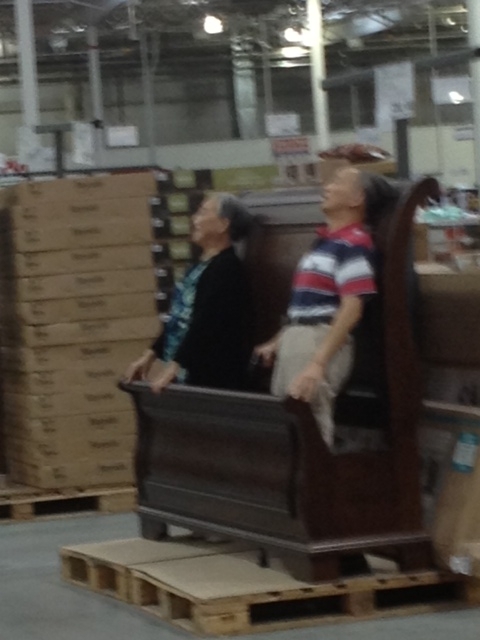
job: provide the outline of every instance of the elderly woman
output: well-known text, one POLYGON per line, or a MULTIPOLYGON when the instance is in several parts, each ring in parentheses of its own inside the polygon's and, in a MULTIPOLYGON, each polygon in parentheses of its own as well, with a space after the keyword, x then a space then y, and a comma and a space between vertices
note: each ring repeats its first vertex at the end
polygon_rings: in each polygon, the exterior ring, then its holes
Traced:
POLYGON ((183 280, 175 287, 169 318, 162 333, 152 346, 136 361, 129 366, 125 375, 126 381, 145 380, 154 362, 158 358, 166 364, 161 375, 151 383, 152 390, 158 393, 174 381, 191 385, 228 389, 242 389, 245 384, 246 374, 250 352, 249 327, 251 322, 250 305, 250 293, 245 270, 232 245, 247 235, 252 223, 252 217, 238 199, 228 194, 218 194, 206 198, 192 218, 192 240, 201 250, 200 260, 187 271, 183 280))

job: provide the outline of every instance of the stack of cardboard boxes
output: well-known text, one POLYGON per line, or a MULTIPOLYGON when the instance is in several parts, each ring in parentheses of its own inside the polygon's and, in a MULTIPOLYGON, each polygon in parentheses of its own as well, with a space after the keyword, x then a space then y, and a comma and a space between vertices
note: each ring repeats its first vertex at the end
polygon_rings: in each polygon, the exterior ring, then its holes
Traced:
POLYGON ((13 481, 45 489, 77 488, 128 483, 132 481, 135 421, 130 398, 116 389, 116 382, 129 362, 139 357, 158 332, 159 322, 154 300, 155 282, 151 259, 150 198, 156 194, 156 181, 151 172, 22 184, 0 192, 3 212, 0 217, 2 239, 1 262, 1 313, 4 422, 8 471, 13 481))

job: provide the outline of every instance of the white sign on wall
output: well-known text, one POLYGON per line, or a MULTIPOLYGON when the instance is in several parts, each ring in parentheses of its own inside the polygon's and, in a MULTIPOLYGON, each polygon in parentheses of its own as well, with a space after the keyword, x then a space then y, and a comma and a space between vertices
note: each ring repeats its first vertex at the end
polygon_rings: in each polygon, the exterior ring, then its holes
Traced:
POLYGON ((402 62, 404 63, 384 65, 375 68, 375 83, 376 117, 377 126, 383 130, 391 130, 393 120, 409 119, 415 115, 415 81, 414 68, 412 62, 402 62))
POLYGON ((17 131, 17 155, 20 162, 29 167, 31 171, 38 171, 43 169, 42 145, 41 145, 40 136, 36 134, 30 126, 20 126, 17 131))
POLYGON ((454 139, 457 141, 461 141, 474 140, 474 125, 463 125, 455 128, 454 133, 454 139))
POLYGON ((471 81, 469 76, 452 76, 450 77, 436 77, 432 78, 431 82, 433 103, 437 105, 455 105, 472 102, 471 87, 471 81))
POLYGON ((138 147, 140 143, 138 127, 134 126, 111 126, 106 128, 106 145, 113 148, 128 147, 138 147))
POLYGON ((284 113, 282 114, 270 114, 266 115, 266 128, 267 136, 272 138, 279 137, 293 137, 301 135, 301 122, 300 115, 296 113, 284 113))
POLYGON ((72 130, 73 152, 72 159, 75 164, 90 166, 95 166, 95 140, 93 127, 90 123, 82 122, 74 122, 72 125, 72 130))

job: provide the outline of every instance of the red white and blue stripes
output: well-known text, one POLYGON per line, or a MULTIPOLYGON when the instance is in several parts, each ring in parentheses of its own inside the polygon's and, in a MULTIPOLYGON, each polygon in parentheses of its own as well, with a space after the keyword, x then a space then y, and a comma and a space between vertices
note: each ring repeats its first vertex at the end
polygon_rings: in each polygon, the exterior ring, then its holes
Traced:
POLYGON ((293 283, 293 291, 288 313, 289 321, 296 322, 322 320, 333 317, 338 309, 342 298, 346 296, 369 296, 376 293, 374 266, 374 247, 370 236, 360 224, 353 224, 331 233, 327 227, 321 227, 318 232, 319 238, 310 252, 303 257, 299 264, 293 283))

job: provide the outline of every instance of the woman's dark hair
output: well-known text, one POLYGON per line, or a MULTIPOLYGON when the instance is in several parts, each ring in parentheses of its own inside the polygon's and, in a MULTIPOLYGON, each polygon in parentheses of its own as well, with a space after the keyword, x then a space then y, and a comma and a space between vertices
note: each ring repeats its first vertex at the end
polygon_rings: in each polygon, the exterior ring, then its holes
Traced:
POLYGON ((243 203, 235 196, 225 193, 221 193, 214 196, 218 199, 219 207, 219 216, 228 219, 230 223, 229 228, 229 232, 232 242, 236 242, 246 237, 251 231, 253 224, 253 217, 243 203))

